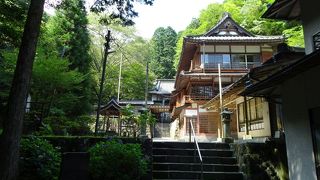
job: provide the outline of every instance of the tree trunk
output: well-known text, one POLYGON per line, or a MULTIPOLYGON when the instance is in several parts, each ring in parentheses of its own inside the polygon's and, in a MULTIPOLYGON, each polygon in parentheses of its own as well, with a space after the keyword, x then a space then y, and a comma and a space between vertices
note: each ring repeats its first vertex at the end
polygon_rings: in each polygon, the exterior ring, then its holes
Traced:
POLYGON ((22 131, 24 113, 25 113, 26 100, 31 77, 34 58, 35 57, 37 41, 38 39, 43 12, 44 0, 31 0, 28 13, 20 48, 11 88, 9 97, 7 110, 5 114, 3 132, 0 138, 0 180, 12 180, 17 179, 18 175, 19 149, 20 142, 22 131))

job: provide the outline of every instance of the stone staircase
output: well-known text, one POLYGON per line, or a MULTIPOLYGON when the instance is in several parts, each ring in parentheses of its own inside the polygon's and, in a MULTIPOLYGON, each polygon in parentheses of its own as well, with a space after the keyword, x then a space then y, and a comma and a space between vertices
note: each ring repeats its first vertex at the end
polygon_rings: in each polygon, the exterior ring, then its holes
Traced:
MULTIPOLYGON (((153 179, 201 179, 201 166, 198 154, 194 150, 194 143, 182 142, 153 142, 153 179)), ((199 145, 203 159, 203 179, 214 180, 243 180, 243 174, 239 172, 239 168, 235 157, 233 157, 233 152, 230 148, 229 144, 225 143, 199 143, 199 145)))
POLYGON ((170 137, 170 123, 159 123, 159 122, 155 124, 154 133, 154 137, 158 138, 169 137, 170 137))

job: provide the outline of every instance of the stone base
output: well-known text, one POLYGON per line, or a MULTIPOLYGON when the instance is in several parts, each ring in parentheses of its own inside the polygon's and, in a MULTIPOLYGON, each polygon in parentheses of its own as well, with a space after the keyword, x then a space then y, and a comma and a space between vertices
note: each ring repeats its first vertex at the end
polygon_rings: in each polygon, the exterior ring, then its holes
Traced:
POLYGON ((226 137, 228 138, 221 138, 221 142, 226 143, 233 143, 234 141, 235 140, 231 137, 226 137))
POLYGON ((250 135, 243 135, 243 140, 248 140, 252 139, 252 136, 250 135))

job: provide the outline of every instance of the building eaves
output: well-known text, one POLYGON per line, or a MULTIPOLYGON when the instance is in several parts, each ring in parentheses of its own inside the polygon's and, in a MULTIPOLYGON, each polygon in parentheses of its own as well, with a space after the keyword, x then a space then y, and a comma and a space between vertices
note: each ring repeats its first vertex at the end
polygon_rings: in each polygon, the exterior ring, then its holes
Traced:
POLYGON ((319 62, 320 54, 320 50, 316 51, 303 57, 302 59, 298 60, 294 63, 276 72, 269 77, 263 80, 262 81, 251 86, 246 88, 240 95, 244 96, 251 95, 258 91, 268 88, 277 86, 286 80, 292 78, 301 73, 306 71, 307 70, 320 65, 320 60, 319 62))
POLYGON ((280 43, 284 41, 284 36, 256 36, 252 37, 246 36, 212 36, 208 37, 202 36, 196 36, 192 37, 190 36, 185 39, 189 42, 199 42, 197 43, 206 42, 229 42, 227 43, 234 42, 241 42, 241 43, 245 42, 249 42, 268 43, 280 43))
POLYGON ((301 11, 300 4, 300 0, 276 0, 267 10, 262 16, 262 18, 276 19, 281 20, 298 20, 300 19, 301 11))

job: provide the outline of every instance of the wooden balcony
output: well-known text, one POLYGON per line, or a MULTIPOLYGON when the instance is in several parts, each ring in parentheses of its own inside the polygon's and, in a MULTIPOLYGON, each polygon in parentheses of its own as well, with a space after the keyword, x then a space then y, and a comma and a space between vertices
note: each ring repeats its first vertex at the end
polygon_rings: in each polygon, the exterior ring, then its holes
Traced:
POLYGON ((184 98, 181 100, 184 101, 180 104, 184 105, 185 104, 190 104, 195 102, 196 101, 207 101, 213 98, 213 96, 207 96, 191 95, 184 95, 184 98))

